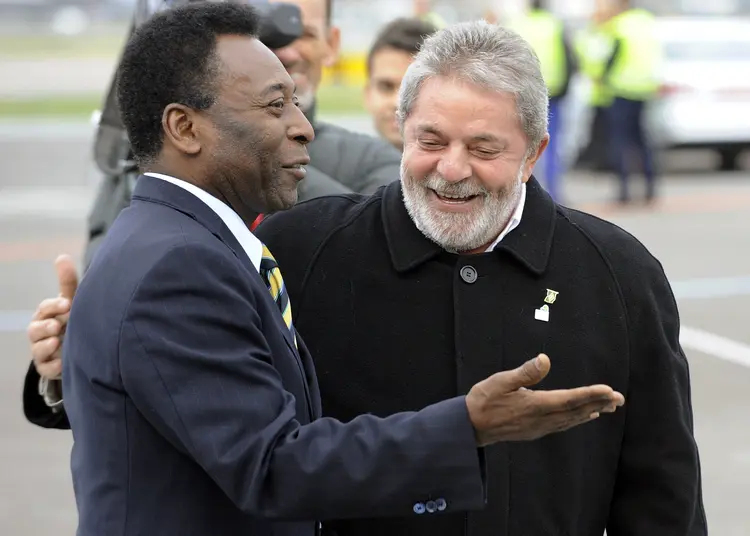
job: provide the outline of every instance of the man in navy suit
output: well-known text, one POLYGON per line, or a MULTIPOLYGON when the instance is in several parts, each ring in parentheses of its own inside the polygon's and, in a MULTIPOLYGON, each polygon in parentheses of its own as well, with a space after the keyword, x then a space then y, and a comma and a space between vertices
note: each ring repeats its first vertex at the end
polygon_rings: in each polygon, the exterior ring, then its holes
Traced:
POLYGON ((483 446, 500 441, 532 439, 586 422, 623 404, 623 396, 602 385, 569 390, 536 392, 522 388, 537 383, 550 368, 546 355, 481 381, 466 395, 443 401, 416 412, 402 412, 383 419, 365 414, 345 423, 321 416, 318 385, 310 356, 291 322, 291 307, 280 271, 270 251, 247 230, 257 214, 284 210, 294 205, 314 131, 297 106, 292 80, 274 54, 256 39, 258 19, 251 7, 226 3, 200 3, 160 13, 134 33, 125 51, 118 83, 119 107, 143 176, 137 182, 132 203, 115 221, 75 295, 63 345, 65 407, 74 436, 72 471, 79 516, 78 536, 125 535, 225 536, 242 535, 314 535, 324 519, 450 512, 484 507, 483 446))

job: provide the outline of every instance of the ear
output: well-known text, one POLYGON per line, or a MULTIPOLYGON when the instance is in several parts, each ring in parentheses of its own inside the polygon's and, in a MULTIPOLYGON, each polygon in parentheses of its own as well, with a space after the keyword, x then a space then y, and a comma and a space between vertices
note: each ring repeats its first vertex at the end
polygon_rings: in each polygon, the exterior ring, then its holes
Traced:
POLYGON ((178 151, 185 154, 194 155, 200 152, 201 146, 197 121, 196 112, 192 109, 184 105, 172 103, 167 106, 164 110, 162 118, 162 126, 164 131, 165 143, 169 143, 178 151))
POLYGON ((527 158, 524 164, 524 171, 522 180, 524 183, 528 181, 533 171, 534 167, 546 149, 549 143, 550 136, 548 132, 544 137, 539 146, 538 150, 527 158))
POLYGON ((338 60, 340 52, 341 38, 340 29, 334 25, 328 28, 327 39, 328 52, 324 61, 324 67, 332 67, 338 60))

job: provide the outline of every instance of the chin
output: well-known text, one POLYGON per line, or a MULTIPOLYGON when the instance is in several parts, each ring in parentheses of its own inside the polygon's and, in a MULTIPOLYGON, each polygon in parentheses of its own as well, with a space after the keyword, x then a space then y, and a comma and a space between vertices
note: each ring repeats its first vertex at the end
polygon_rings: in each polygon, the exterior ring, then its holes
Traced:
POLYGON ((280 195, 270 199, 267 204, 269 210, 265 211, 268 213, 283 211, 291 209, 298 202, 298 195, 295 188, 294 192, 287 195, 280 195))
POLYGON ((415 225, 427 238, 440 246, 447 251, 454 253, 474 250, 491 242, 501 231, 505 221, 510 217, 511 210, 502 200, 490 201, 469 212, 460 213, 444 211, 434 208, 431 204, 426 190, 418 185, 407 181, 403 189, 403 197, 407 211, 415 225))

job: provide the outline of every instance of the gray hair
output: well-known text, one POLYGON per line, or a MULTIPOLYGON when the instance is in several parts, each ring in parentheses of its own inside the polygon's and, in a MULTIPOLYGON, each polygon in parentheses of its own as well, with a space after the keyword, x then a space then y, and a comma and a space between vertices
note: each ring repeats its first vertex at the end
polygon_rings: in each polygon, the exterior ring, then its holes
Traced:
POLYGON ((404 76, 399 92, 397 115, 403 133, 403 124, 411 112, 424 82, 433 76, 444 76, 464 80, 489 90, 513 95, 520 120, 529 144, 529 152, 536 151, 547 132, 548 122, 548 94, 545 82, 541 73, 539 60, 529 44, 518 34, 506 28, 480 20, 448 26, 427 38, 404 76))

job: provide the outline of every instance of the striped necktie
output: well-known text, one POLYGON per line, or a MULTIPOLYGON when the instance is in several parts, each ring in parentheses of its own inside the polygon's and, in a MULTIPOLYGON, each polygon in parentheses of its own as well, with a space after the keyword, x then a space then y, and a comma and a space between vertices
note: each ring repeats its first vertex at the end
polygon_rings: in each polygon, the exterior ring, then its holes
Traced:
POLYGON ((279 308, 285 323, 290 330, 294 339, 296 345, 297 343, 295 331, 292 322, 292 312, 291 305, 278 264, 268 248, 263 244, 262 255, 259 273, 266 283, 272 297, 279 308))

